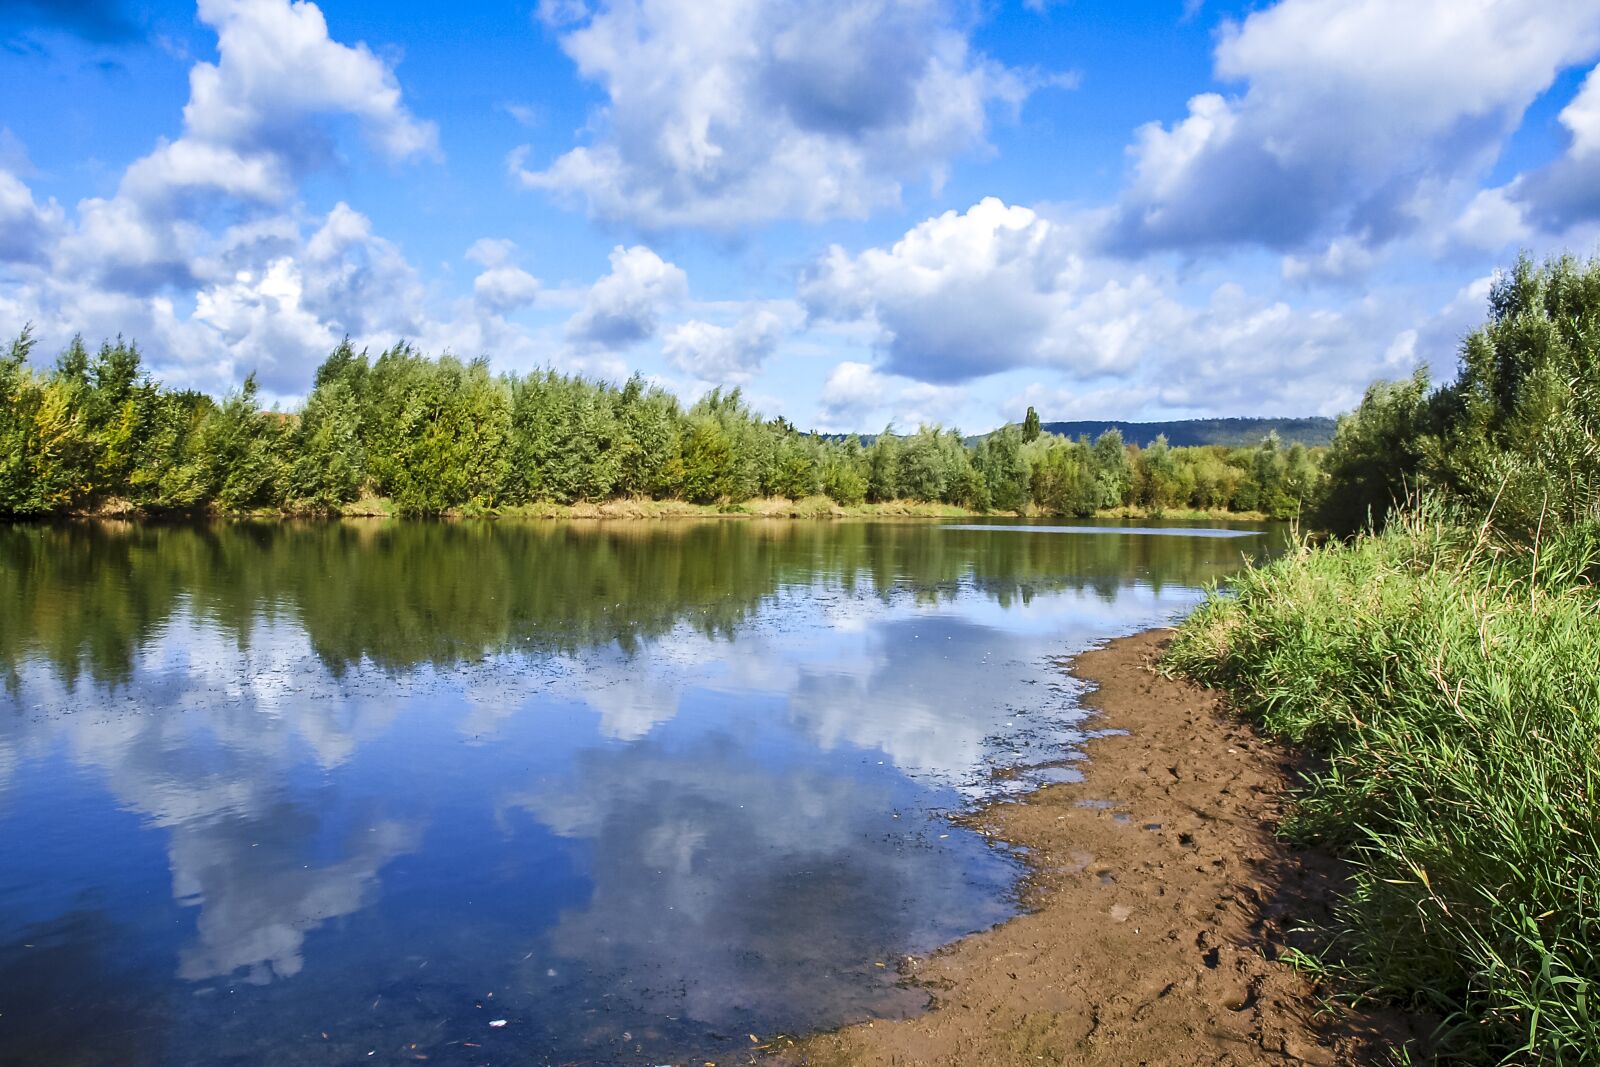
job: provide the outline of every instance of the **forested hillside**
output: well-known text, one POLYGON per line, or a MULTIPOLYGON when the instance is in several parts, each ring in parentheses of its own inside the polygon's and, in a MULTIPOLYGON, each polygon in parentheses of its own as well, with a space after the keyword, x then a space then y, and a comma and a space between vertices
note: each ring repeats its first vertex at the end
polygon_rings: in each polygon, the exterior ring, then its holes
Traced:
POLYGON ((1130 422, 1115 420, 1087 420, 1044 423, 1042 428, 1047 432, 1069 437, 1094 436, 1113 428, 1119 431, 1127 441, 1147 446, 1158 437, 1165 437, 1169 445, 1176 447, 1219 445, 1230 447, 1248 447, 1274 433, 1285 444, 1301 444, 1309 447, 1326 446, 1331 442, 1336 424, 1335 419, 1324 417, 1300 418, 1233 418, 1130 422))

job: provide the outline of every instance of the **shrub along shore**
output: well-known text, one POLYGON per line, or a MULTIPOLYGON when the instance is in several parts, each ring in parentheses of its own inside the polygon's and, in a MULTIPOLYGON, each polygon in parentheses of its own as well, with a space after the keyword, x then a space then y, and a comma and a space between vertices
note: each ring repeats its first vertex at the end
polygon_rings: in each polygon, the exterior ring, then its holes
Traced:
POLYGON ((31 365, 34 340, 26 330, 0 358, 0 515, 219 513, 458 515, 732 512, 782 513, 774 498, 805 515, 1003 512, 1087 517, 1101 512, 1294 517, 1317 488, 1319 449, 1282 445, 1274 435, 1251 447, 1169 447, 1163 437, 1147 443, 1125 442, 1117 430, 1075 440, 1043 432, 1036 413, 969 444, 957 430, 925 425, 906 435, 887 430, 868 442, 801 432, 783 418, 766 419, 751 410, 738 392, 713 391, 690 406, 636 375, 623 385, 544 371, 530 375, 492 374, 484 360, 429 359, 402 343, 372 359, 342 343, 318 369, 305 402, 295 411, 261 410, 254 380, 220 402, 200 393, 165 389, 146 375, 137 346, 119 339, 91 354, 79 338, 42 374, 31 365))
POLYGON ((1185 621, 1166 667, 1223 689, 1267 732, 1318 755, 1285 831, 1298 840, 1330 844, 1349 859, 1354 873, 1324 956, 1302 961, 1341 976, 1348 994, 1423 1007, 1444 1018, 1437 1052, 1454 1062, 1600 1063, 1600 640, 1600 263, 1565 258, 1537 266, 1524 260, 1494 285, 1487 323, 1465 340, 1458 379, 1430 393, 1426 377, 1372 386, 1359 410, 1342 420, 1328 458, 1319 516, 1325 528, 1354 536, 1314 543, 1238 578, 1185 621))

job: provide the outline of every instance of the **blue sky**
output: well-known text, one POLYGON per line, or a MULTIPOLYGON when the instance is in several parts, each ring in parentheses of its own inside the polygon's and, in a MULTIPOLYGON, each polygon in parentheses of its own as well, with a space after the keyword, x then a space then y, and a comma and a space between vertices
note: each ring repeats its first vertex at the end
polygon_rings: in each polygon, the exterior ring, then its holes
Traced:
POLYGON ((1600 238, 1600 5, 1560 0, 1283 0, 1276 3, 891 0, 539 0, 535 3, 0 0, 0 330, 32 323, 50 353, 73 336, 132 335, 164 381, 224 393, 254 370, 269 400, 293 406, 330 347, 345 334, 376 352, 402 338, 516 371, 548 366, 617 378, 637 369, 691 399, 713 386, 741 386, 760 409, 810 428, 868 430, 933 420, 975 432, 1017 417, 1031 402, 1047 419, 1332 414, 1350 407, 1371 378, 1450 369, 1460 337, 1481 319, 1492 274, 1519 253, 1595 252, 1600 238))

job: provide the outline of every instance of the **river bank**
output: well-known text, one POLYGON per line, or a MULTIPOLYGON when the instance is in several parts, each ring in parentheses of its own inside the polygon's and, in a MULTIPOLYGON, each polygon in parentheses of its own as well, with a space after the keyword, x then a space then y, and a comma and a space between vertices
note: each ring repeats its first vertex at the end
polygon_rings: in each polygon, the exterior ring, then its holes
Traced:
POLYGON ((1291 849, 1274 834, 1297 766, 1294 757, 1227 713, 1217 693, 1157 674, 1151 667, 1172 633, 1155 629, 1076 657, 1072 672, 1095 687, 1085 703, 1099 712, 1083 782, 1058 784, 974 813, 971 824, 1027 854, 1034 871, 1024 885, 1025 915, 925 958, 901 961, 903 980, 927 991, 933 1010, 912 1019, 868 1022, 809 1039, 777 1055, 780 1063, 818 1067, 959 1064, 1340 1064, 1369 1061, 1420 1034, 1410 1021, 1391 1015, 1357 1016, 1325 1009, 1325 992, 1280 959, 1298 945, 1296 929, 1323 920, 1345 877, 1339 862, 1320 852, 1291 849))
POLYGON ((1452 1025, 1440 1035, 1440 1055, 1458 1063, 1600 1063, 1600 913, 1592 905, 1600 868, 1595 812, 1600 799, 1600 681, 1592 667, 1600 656, 1596 579, 1600 577, 1600 528, 1588 521, 1548 525, 1525 540, 1452 520, 1440 504, 1431 503, 1353 541, 1306 545, 1230 580, 1230 596, 1210 598, 1187 617, 1162 666, 1228 692, 1232 705, 1267 734, 1293 745, 1317 761, 1298 792, 1289 834, 1336 850, 1352 864, 1352 884, 1337 913, 1338 963, 1352 986, 1393 1002, 1427 1005, 1452 1025))
MULTIPOLYGON (((900 500, 842 505, 821 494, 797 500, 781 497, 757 498, 737 503, 697 504, 675 499, 621 498, 606 501, 563 504, 548 502, 489 509, 449 509, 433 517, 446 519, 637 520, 696 519, 865 519, 1012 517, 1025 518, 1051 517, 1030 506, 1018 512, 982 512, 936 501, 900 500)), ((90 509, 68 512, 68 518, 132 520, 178 518, 239 519, 258 521, 349 518, 363 519, 404 517, 390 499, 368 495, 342 506, 336 512, 270 509, 231 511, 209 509, 191 513, 150 512, 119 500, 107 500, 90 509)), ((1119 507, 1095 512, 1096 519, 1267 522, 1265 513, 1229 511, 1225 509, 1158 509, 1119 507)))

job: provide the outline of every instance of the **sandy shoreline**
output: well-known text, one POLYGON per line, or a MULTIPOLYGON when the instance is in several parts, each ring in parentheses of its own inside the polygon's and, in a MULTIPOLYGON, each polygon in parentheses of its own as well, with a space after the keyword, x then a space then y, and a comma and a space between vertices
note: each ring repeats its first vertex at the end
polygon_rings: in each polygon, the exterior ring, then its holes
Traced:
POLYGON ((1216 694, 1156 674, 1150 667, 1171 632, 1155 629, 1076 657, 1071 671, 1095 687, 1085 703, 1097 711, 1084 782, 1049 785, 1018 801, 998 803, 971 816, 972 824, 1030 855, 1034 870, 1024 888, 1028 913, 903 967, 904 978, 929 992, 933 1010, 913 1019, 864 1023, 814 1037, 775 1055, 776 1062, 814 1067, 985 1064, 1342 1064, 1375 1060, 1383 1048, 1415 1035, 1413 1022, 1391 1015, 1352 1016, 1325 1010, 1317 988, 1275 958, 1295 943, 1293 929, 1324 914, 1341 876, 1337 862, 1318 853, 1290 849, 1274 837, 1294 759, 1227 714, 1216 694))

